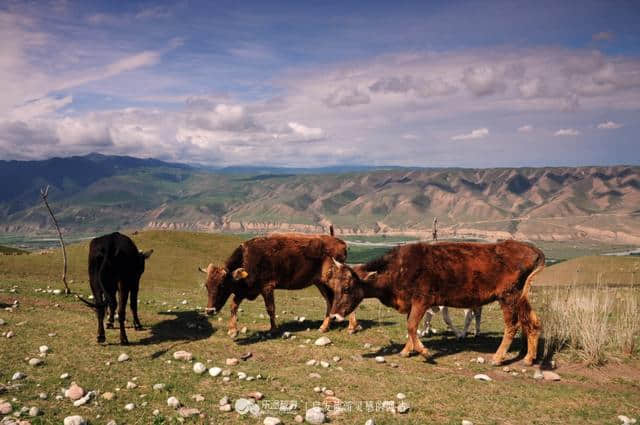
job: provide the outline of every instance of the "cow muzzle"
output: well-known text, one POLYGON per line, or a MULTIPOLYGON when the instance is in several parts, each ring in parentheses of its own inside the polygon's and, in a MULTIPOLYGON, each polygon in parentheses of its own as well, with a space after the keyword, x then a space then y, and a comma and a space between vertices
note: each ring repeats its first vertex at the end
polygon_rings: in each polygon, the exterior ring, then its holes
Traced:
POLYGON ((208 308, 208 307, 204 309, 206 314, 210 316, 216 315, 217 313, 217 309, 215 307, 211 308, 208 308))
POLYGON ((331 316, 330 317, 338 322, 343 322, 345 320, 344 316, 341 315, 336 313, 337 314, 331 314, 331 316))

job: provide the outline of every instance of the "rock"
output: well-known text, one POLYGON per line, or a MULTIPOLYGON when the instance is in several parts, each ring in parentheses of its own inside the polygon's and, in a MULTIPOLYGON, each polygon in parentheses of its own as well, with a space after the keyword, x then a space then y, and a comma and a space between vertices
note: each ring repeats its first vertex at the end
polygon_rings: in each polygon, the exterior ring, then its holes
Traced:
POLYGON ((222 371, 222 376, 230 376, 232 372, 230 371, 232 370, 226 369, 222 371))
POLYGON ((241 328, 240 333, 242 334, 246 334, 248 330, 249 329, 245 326, 241 328))
POLYGON ((21 372, 17 372, 13 374, 12 379, 12 380, 16 381, 17 380, 21 380, 26 378, 26 375, 23 373, 21 372))
POLYGON ((43 345, 39 347, 39 352, 45 354, 49 352, 49 347, 45 345, 43 345))
POLYGON ((110 392, 106 392, 102 394, 102 398, 106 400, 112 400, 114 397, 114 393, 110 392))
POLYGON ((544 380, 553 381, 557 381, 561 380, 561 378, 557 373, 550 371, 543 371, 542 373, 544 380))
POLYGON ((181 417, 186 418, 201 414, 199 410, 195 408, 189 408, 183 407, 178 409, 178 413, 181 417))
POLYGON ((87 425, 86 421, 83 417, 78 415, 73 415, 75 416, 69 416, 64 418, 63 424, 66 425, 87 425))
POLYGON ((218 367, 212 367, 214 368, 210 368, 209 371, 210 376, 215 377, 219 376, 222 372, 222 369, 218 367))
POLYGON ((286 331, 282 334, 282 338, 285 339, 289 339, 291 336, 291 332, 287 331, 286 331))
POLYGON ((65 391, 65 396, 73 401, 75 401, 81 398, 85 395, 85 390, 74 382, 73 382, 69 388, 65 391))
POLYGON ((130 359, 129 355, 125 353, 121 353, 117 358, 118 362, 124 362, 130 360, 130 359))
POLYGON ((311 378, 315 378, 320 379, 321 377, 321 375, 317 373, 310 373, 309 376, 311 378))
POLYGON ((32 406, 34 407, 29 408, 28 413, 29 416, 34 417, 41 415, 41 411, 38 407, 32 406))
POLYGON ((53 289, 53 293, 54 295, 58 295, 62 294, 62 290, 60 289, 55 289, 54 291, 53 289))
POLYGON ((473 422, 472 422, 468 420, 462 420, 461 425, 474 425, 473 422))
POLYGON ((193 366, 193 371, 197 374, 203 374, 207 369, 205 365, 204 364, 200 362, 196 362, 193 366))
POLYGON ((396 407, 396 411, 401 414, 407 413, 410 409, 409 405, 403 401, 401 401, 396 407))
POLYGON ((222 406, 230 403, 230 400, 228 396, 225 396, 219 400, 219 405, 222 406))
POLYGON ((227 366, 234 366, 238 364, 239 362, 240 361, 236 358, 227 358, 225 363, 226 363, 227 366))
POLYGON ((43 392, 41 393, 39 393, 38 397, 42 400, 46 400, 48 398, 48 394, 43 392))
POLYGON ((133 403, 129 403, 124 406, 124 410, 131 411, 135 409, 135 404, 133 403))
POLYGON ((170 407, 176 409, 180 407, 181 405, 180 401, 175 397, 172 396, 167 399, 167 403, 168 407, 170 407))
POLYGON ((175 360, 190 361, 194 358, 193 357, 192 353, 182 350, 180 350, 173 353, 173 357, 175 360))
POLYGON ((477 357, 477 360, 476 358, 477 363, 482 364, 486 363, 485 362, 485 359, 482 357, 477 357))
POLYGON ((399 366, 399 364, 395 363, 390 363, 390 366, 393 368, 398 368, 399 366))
POLYGON ((304 419, 301 415, 297 415, 294 417, 294 421, 297 423, 301 423, 305 420, 304 419))
POLYGON ((224 376, 226 377, 223 377, 222 381, 226 383, 230 382, 230 377, 228 376, 224 376))
POLYGON ((89 391, 85 396, 75 401, 74 401, 73 405, 76 407, 78 407, 87 403, 92 397, 95 393, 94 391, 89 391))
POLYGON ((372 419, 368 419, 365 423, 365 425, 375 425, 375 421, 372 419))
POLYGON ((6 415, 10 414, 13 410, 13 409, 12 405, 8 402, 4 402, 0 403, 0 414, 2 415, 6 415))
POLYGON ((319 346, 325 346, 331 344, 331 340, 327 337, 325 336, 323 336, 319 338, 314 342, 314 345, 319 346))
POLYGON ((335 363, 340 362, 341 358, 338 356, 334 356, 332 359, 335 363))
POLYGON ((321 391, 323 390, 319 387, 317 386, 313 388, 313 391, 317 393, 323 392, 321 391))
POLYGON ((117 422, 114 420, 112 420, 106 423, 108 424, 105 425, 117 425, 117 422))
POLYGON ((133 389, 137 388, 138 385, 134 382, 128 381, 126 387, 128 389, 133 389))
POLYGON ((255 406, 255 401, 244 398, 240 398, 235 401, 234 406, 234 410, 238 413, 242 415, 249 413, 252 409, 253 406, 255 406))
POLYGON ((474 376, 475 381, 476 380, 485 381, 492 381, 492 378, 485 374, 478 374, 474 376))
POLYGON ((537 370, 534 373, 533 378, 536 380, 542 380, 544 377, 541 371, 537 370))
POLYGON ((230 412, 232 411, 232 407, 231 404, 224 404, 226 405, 219 406, 219 410, 223 412, 230 412))
POLYGON ((14 336, 14 332, 13 331, 9 331, 5 334, 6 338, 12 338, 14 336))
POLYGON ((321 367, 326 368, 327 368, 331 365, 328 362, 324 361, 320 361, 320 363, 321 367))
POLYGON ((157 383, 152 386, 153 390, 157 391, 161 391, 165 389, 165 384, 163 383, 157 383))
POLYGON ((0 326, 5 325, 6 323, 6 321, 2 319, 0 319, 0 326))
POLYGON ((617 418, 621 421, 622 425, 629 425, 634 424, 636 423, 636 419, 627 417, 628 416, 623 415, 619 415, 617 418))
POLYGON ((372 348, 372 344, 370 343, 365 343, 363 347, 368 350, 372 348))
POLYGON ((196 394, 192 396, 192 399, 197 402, 201 402, 205 400, 205 398, 200 394, 196 394))
POLYGON ((305 419, 308 423, 316 425, 321 424, 325 422, 325 415, 320 407, 314 407, 307 410, 305 414, 305 419))
POLYGON ((237 376, 239 380, 243 380, 247 378, 247 374, 244 372, 239 372, 238 371, 237 376))
POLYGON ((68 373, 64 373, 60 375, 60 379, 68 379, 70 376, 70 374, 68 373))
POLYGON ((41 365, 43 362, 43 360, 39 358, 31 358, 28 362, 29 365, 35 367, 41 365))
POLYGON ((269 416, 265 418, 263 422, 264 425, 281 425, 282 423, 282 422, 279 418, 275 417, 271 417, 269 416))
POLYGON ((264 396, 261 392, 257 391, 253 391, 251 392, 250 392, 246 395, 250 398, 252 398, 257 401, 261 400, 265 397, 264 396))
POLYGON ((158 416, 160 413, 159 409, 156 409, 152 412, 153 416, 158 416))
POLYGON ((383 356, 376 356, 375 359, 376 362, 379 363, 385 363, 386 360, 385 359, 383 356))
POLYGON ((243 354, 240 357, 241 360, 245 361, 252 357, 252 352, 247 352, 243 354))
POLYGON ((334 390, 326 389, 322 392, 327 396, 333 397, 335 394, 334 390))
POLYGON ((406 399, 406 395, 403 393, 398 393, 396 396, 397 399, 402 400, 406 399))
POLYGON ((309 360, 305 363, 307 366, 316 366, 318 363, 318 361, 314 359, 311 359, 309 360))

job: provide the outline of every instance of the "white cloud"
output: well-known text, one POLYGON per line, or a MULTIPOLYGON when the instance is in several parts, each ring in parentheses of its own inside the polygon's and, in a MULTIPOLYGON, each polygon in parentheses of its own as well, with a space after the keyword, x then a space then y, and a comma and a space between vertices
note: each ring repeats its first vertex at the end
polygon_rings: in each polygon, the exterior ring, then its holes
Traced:
POLYGON ((357 88, 346 88, 342 87, 335 90, 331 93, 323 100, 326 105, 331 107, 352 106, 366 104, 370 103, 370 97, 368 94, 361 91, 357 88))
POLYGON ((16 120, 27 120, 45 115, 49 115, 66 106, 72 103, 73 99, 71 95, 59 98, 53 97, 45 97, 28 102, 15 108, 11 112, 11 119, 16 120))
POLYGON ((464 140, 479 139, 487 137, 489 134, 489 130, 486 128, 479 128, 481 129, 476 129, 467 134, 462 134, 454 136, 450 139, 455 140, 464 140))
POLYGON ((313 128, 300 124, 296 122, 289 122, 288 125, 291 130, 296 134, 302 136, 306 140, 316 140, 324 137, 324 131, 320 128, 313 128))
POLYGON ((624 126, 622 125, 624 124, 617 123, 612 121, 608 121, 598 124, 597 127, 599 129, 618 129, 624 126))
POLYGON ((565 136, 574 137, 579 135, 581 133, 577 130, 572 128, 568 128, 566 129, 561 129, 555 132, 554 135, 557 136, 565 136))
POLYGON ((517 129, 518 132, 523 133, 531 132, 533 130, 533 126, 529 125, 523 125, 517 129))
POLYGON ((497 70, 492 65, 479 65, 481 66, 470 67, 464 70, 463 82, 466 86, 474 95, 479 96, 491 95, 500 91, 504 90, 504 85, 500 80, 497 70))

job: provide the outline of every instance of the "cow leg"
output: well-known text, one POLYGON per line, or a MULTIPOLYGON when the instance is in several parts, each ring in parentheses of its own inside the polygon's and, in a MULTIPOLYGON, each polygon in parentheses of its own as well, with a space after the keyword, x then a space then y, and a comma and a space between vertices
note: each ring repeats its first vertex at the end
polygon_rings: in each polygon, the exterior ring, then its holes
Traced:
POLYGON ((237 325, 237 314, 239 306, 241 300, 234 295, 231 304, 231 315, 228 328, 228 334, 231 338, 235 338, 238 334, 237 325))
POLYGON ((331 319, 330 318, 330 311, 332 306, 333 300, 333 295, 329 289, 321 285, 317 285, 318 288, 326 303, 326 310, 324 318, 322 323, 319 329, 320 332, 327 332, 329 328, 331 319))
POLYGON ((98 323, 98 329, 97 342, 99 343, 103 343, 106 341, 105 334, 104 323, 105 307, 100 305, 99 304, 96 308, 96 312, 98 323))
POLYGON ((138 311, 137 309, 138 305, 138 301, 139 281, 137 283, 131 286, 131 299, 130 304, 132 312, 134 327, 134 329, 138 331, 143 330, 143 326, 142 326, 138 316, 138 311))
POLYGON ((443 320, 444 320, 448 327, 456 336, 459 339, 464 337, 466 333, 466 329, 462 332, 456 329, 451 320, 449 313, 448 307, 444 306, 442 309, 443 320))
POLYGON ((475 330, 473 336, 476 337, 480 334, 480 328, 482 312, 482 307, 477 307, 472 309, 474 317, 475 317, 475 330))
POLYGON ((114 327, 114 321, 115 311, 117 307, 117 303, 115 297, 114 297, 109 304, 108 309, 109 316, 108 319, 106 327, 108 329, 113 329, 114 327))
POLYGON ((347 330, 349 334, 353 334, 361 330, 362 330, 362 326, 358 324, 355 314, 355 312, 352 312, 349 316, 349 323, 348 328, 347 330))
POLYGON ((119 292, 120 296, 119 298, 118 313, 118 318, 120 329, 120 339, 121 345, 128 345, 128 341, 125 329, 125 323, 126 307, 129 293, 129 289, 127 285, 121 284, 119 292))
POLYGON ((432 319, 435 314, 440 311, 441 307, 438 306, 427 309, 425 316, 425 320, 424 323, 425 327, 424 331, 420 332, 419 330, 418 332, 420 336, 428 336, 431 331, 431 323, 432 319))
POLYGON ((265 304, 266 309, 270 319, 270 333, 277 333, 277 326, 275 316, 275 302, 273 292, 273 285, 266 285, 263 290, 262 294, 265 304))
POLYGON ((502 341, 493 357, 492 363, 495 365, 499 365, 503 362, 507 352, 512 342, 514 337, 518 330, 518 311, 516 310, 516 306, 514 302, 506 303, 504 301, 500 301, 503 314, 503 318, 505 323, 505 328, 502 341))
POLYGON ((541 327, 540 321, 536 314, 532 309, 527 299, 521 299, 519 303, 519 309, 518 313, 520 325, 522 326, 523 342, 523 344, 526 343, 527 349, 527 353, 525 357, 524 362, 526 365, 531 366, 537 355, 537 350, 541 327))
POLYGON ((414 350, 424 357, 428 357, 428 350, 423 345, 419 338, 417 338, 417 329, 428 307, 428 306, 423 303, 414 303, 408 316, 407 322, 408 338, 406 345, 400 353, 401 357, 408 357, 414 350))

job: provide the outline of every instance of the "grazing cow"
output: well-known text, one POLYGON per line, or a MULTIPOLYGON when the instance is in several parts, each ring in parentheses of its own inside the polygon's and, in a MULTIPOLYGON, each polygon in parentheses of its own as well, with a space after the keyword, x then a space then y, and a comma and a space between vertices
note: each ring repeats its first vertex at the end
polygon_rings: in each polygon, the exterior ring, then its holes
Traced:
POLYGON ((90 284, 95 303, 91 303, 79 297, 78 298, 96 310, 98 321, 98 343, 105 342, 104 318, 106 306, 110 311, 107 327, 113 328, 115 310, 118 305, 118 317, 120 328, 120 341, 122 345, 127 345, 128 341, 125 330, 125 315, 128 296, 131 294, 131 308, 133 317, 134 329, 139 330, 143 329, 137 314, 137 299, 139 287, 139 280, 145 269, 145 260, 149 258, 153 250, 145 252, 139 251, 133 241, 128 237, 117 232, 92 239, 89 247, 88 268, 90 284), (119 301, 116 303, 116 292, 119 293, 119 301))
POLYGON ((346 278, 335 290, 331 316, 340 320, 355 309, 363 298, 377 298, 383 303, 407 315, 408 340, 400 355, 407 356, 414 350, 426 357, 428 352, 416 335, 417 328, 426 311, 432 306, 439 305, 461 308, 471 308, 498 301, 502 309, 505 326, 503 339, 493 358, 494 365, 502 363, 518 328, 522 328, 523 336, 528 344, 528 351, 524 360, 526 364, 531 365, 536 356, 541 324, 527 300, 532 277, 544 268, 545 257, 541 251, 530 244, 510 240, 492 244, 472 243, 417 243, 398 246, 383 256, 355 269, 351 275, 343 274, 346 278))
POLYGON ((480 333, 480 326, 482 310, 482 307, 477 307, 464 309, 464 313, 465 317, 463 330, 459 331, 453 324, 449 315, 449 310, 447 306, 435 306, 428 309, 425 315, 425 329, 422 331, 418 331, 419 336, 428 336, 431 331, 435 332, 435 329, 431 329, 431 321, 434 315, 441 311, 442 311, 443 319, 451 331, 455 334, 457 338, 465 338, 473 318, 475 317, 475 328, 473 334, 474 337, 480 333))
MULTIPOLYGON (((323 333, 328 329, 330 321, 329 313, 333 300, 332 282, 337 282, 339 272, 345 272, 336 267, 332 258, 338 261, 345 261, 347 251, 345 242, 332 236, 296 234, 274 234, 263 237, 256 237, 241 244, 230 256, 223 267, 217 267, 210 263, 206 270, 199 270, 207 274, 206 287, 208 293, 207 314, 216 314, 224 305, 229 297, 233 294, 228 334, 233 337, 237 336, 237 311, 242 299, 254 300, 258 295, 262 295, 270 319, 271 333, 276 331, 274 289, 302 289, 314 284, 319 289, 327 304, 325 316, 320 329, 323 333)), ((351 315, 348 329, 351 334, 359 329, 355 315, 351 315)))

